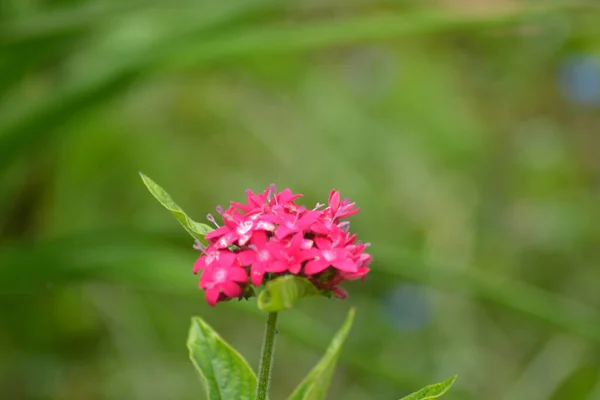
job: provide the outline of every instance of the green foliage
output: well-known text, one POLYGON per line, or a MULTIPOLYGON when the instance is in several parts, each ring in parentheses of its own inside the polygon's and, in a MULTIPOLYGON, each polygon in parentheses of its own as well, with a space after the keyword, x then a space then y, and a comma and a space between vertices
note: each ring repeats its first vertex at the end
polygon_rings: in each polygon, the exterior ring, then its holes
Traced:
POLYGON ((351 308, 342 326, 332 340, 324 355, 318 363, 298 386, 287 400, 324 400, 330 384, 341 349, 349 333, 353 323, 355 314, 355 310, 351 308))
POLYGON ((291 308, 299 301, 304 298, 318 294, 319 292, 313 284, 305 278, 292 275, 286 275, 267 282, 266 286, 261 292, 258 297, 257 304, 259 309, 270 312, 275 312, 291 308))
POLYGON ((189 333, 187 343, 191 360, 199 374, 206 390, 207 398, 211 400, 223 400, 230 399, 251 400, 254 396, 257 382, 256 375, 242 356, 227 343, 207 324, 200 317, 193 317, 189 333))
POLYGON ((140 175, 145 185, 152 194, 166 209, 170 211, 189 234, 194 238, 198 240, 203 240, 205 235, 213 229, 205 224, 199 223, 193 220, 176 204, 165 190, 144 174, 140 172, 140 175))
POLYGON ((447 392, 457 378, 457 375, 455 375, 442 382, 426 386, 426 387, 401 399, 402 400, 429 400, 436 399, 440 397, 447 392))

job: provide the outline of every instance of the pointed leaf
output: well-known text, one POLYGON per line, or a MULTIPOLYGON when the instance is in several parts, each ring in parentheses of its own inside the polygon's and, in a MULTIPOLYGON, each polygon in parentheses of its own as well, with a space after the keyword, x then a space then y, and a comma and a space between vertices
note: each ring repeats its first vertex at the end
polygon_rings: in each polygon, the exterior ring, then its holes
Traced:
POLYGON ((341 328, 336 334, 331 342, 324 355, 320 361, 300 384, 287 400, 321 400, 325 398, 341 349, 350 331, 355 315, 355 311, 353 307, 349 312, 341 328))
POLYGON ((204 240, 204 235, 213 230, 209 225, 196 222, 186 215, 184 211, 174 202, 168 193, 151 179, 142 173, 140 171, 140 175, 144 183, 153 196, 168 210, 172 213, 191 236, 198 240, 204 240))
POLYGON ((265 289, 259 294, 257 304, 259 309, 270 312, 275 312, 293 307, 294 304, 303 298, 320 293, 313 284, 307 279, 292 275, 286 275, 267 282, 265 289))
POLYGON ((246 399, 250 400, 254 398, 256 387, 256 375, 243 357, 227 343, 207 324, 200 317, 193 317, 187 343, 191 360, 199 373, 206 390, 208 400, 246 399))
POLYGON ((455 375, 442 382, 430 385, 406 397, 400 400, 429 400, 436 399, 445 394, 452 385, 456 379, 458 375, 455 375))

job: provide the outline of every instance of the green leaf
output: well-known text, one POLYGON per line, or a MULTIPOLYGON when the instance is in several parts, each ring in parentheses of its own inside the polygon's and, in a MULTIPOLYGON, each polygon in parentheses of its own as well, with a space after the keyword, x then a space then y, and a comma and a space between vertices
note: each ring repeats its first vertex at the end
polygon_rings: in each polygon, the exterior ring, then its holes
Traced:
POLYGON ((246 399, 250 400, 254 398, 256 387, 256 375, 243 357, 220 337, 214 330, 199 317, 193 317, 188 337, 187 344, 191 360, 198 372, 205 387, 208 400, 246 399))
POLYGON ((315 286, 307 279, 292 275, 286 275, 267 282, 265 289, 259 294, 257 304, 259 309, 270 312, 275 312, 293 307, 296 302, 306 297, 318 294, 319 292, 315 286))
POLYGON ((442 382, 430 385, 406 397, 400 400, 429 400, 438 398, 447 392, 457 378, 457 375, 455 375, 442 382))
POLYGON ((205 235, 213 229, 208 225, 196 222, 186 215, 184 211, 176 204, 165 190, 144 174, 140 172, 140 175, 145 185, 155 198, 168 210, 172 213, 191 236, 199 240, 203 240, 205 235))
POLYGON ((349 312, 341 328, 336 334, 331 342, 324 355, 320 361, 294 391, 288 400, 319 400, 324 399, 330 384, 338 357, 351 328, 355 314, 355 310, 353 307, 349 312))

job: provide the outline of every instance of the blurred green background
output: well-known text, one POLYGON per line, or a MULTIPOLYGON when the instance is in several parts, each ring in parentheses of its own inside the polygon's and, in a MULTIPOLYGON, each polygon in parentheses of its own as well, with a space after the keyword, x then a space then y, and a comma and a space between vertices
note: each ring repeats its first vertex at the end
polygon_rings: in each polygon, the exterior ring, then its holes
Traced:
POLYGON ((200 221, 219 204, 244 199, 244 189, 263 190, 270 182, 305 194, 304 204, 323 203, 332 187, 358 203, 363 211, 352 218, 353 230, 372 245, 374 260, 368 281, 347 283, 348 301, 312 299, 281 315, 272 399, 284 399, 317 360, 351 305, 359 310, 330 392, 329 399, 394 399, 457 372, 460 378, 446 398, 460 400, 600 400, 600 11, 593 3, 507 0, 363 0, 247 1, 1 0, 0 5, 0 398, 9 400, 202 399, 202 387, 187 357, 185 341, 191 315, 201 315, 256 366, 265 316, 256 310, 255 301, 207 306, 191 269, 197 255, 190 238, 146 190, 136 172, 142 171, 160 183, 193 218, 200 221))

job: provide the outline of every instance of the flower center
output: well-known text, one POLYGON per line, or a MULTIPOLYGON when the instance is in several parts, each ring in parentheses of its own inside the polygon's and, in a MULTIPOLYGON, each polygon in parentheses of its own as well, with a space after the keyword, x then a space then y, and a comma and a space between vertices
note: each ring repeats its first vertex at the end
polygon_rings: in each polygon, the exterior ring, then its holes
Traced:
POLYGON ((213 277, 216 284, 217 283, 224 282, 226 279, 227 274, 225 270, 224 269, 220 269, 216 271, 213 277))
POLYGON ((262 250, 258 252, 257 257, 258 260, 264 262, 264 261, 268 261, 270 259, 270 255, 268 251, 264 250, 262 250))

